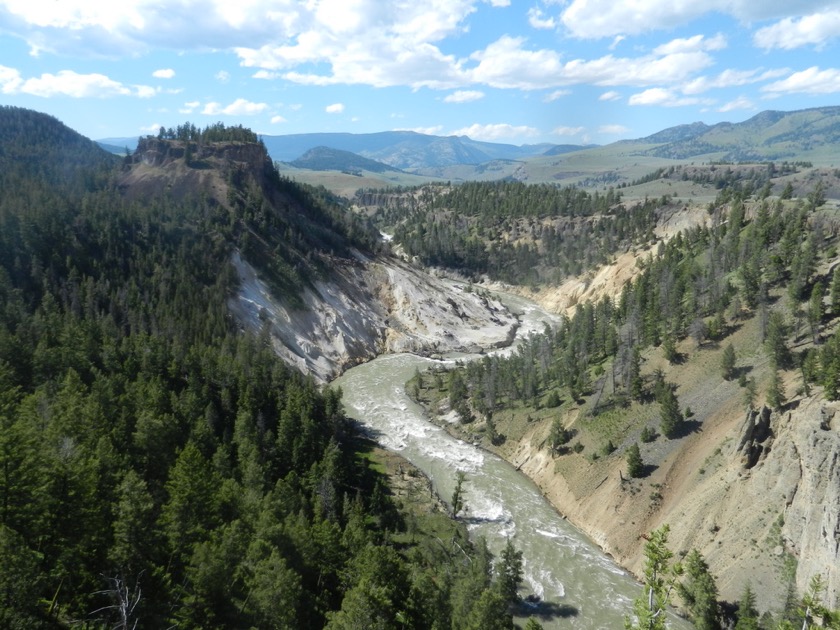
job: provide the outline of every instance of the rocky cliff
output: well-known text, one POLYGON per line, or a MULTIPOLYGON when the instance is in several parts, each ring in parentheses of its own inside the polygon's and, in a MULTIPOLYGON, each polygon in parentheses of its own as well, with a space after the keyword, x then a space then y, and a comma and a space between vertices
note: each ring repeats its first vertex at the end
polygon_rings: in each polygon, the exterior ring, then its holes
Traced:
POLYGON ((347 368, 383 353, 411 352, 421 354, 467 351, 504 345, 512 341, 518 321, 498 300, 426 272, 400 259, 389 257, 372 260, 360 255, 354 260, 336 260, 329 279, 320 280, 303 292, 302 306, 293 306, 276 301, 253 268, 237 254, 233 260, 240 277, 240 292, 231 302, 231 310, 247 325, 255 329, 265 326, 269 329, 277 352, 290 363, 326 382, 347 368))

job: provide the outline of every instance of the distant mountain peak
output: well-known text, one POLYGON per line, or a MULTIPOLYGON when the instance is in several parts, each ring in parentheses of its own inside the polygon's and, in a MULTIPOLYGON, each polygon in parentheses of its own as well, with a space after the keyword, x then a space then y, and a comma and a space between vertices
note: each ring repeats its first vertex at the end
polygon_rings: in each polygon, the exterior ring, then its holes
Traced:
POLYGON ((307 151, 300 157, 290 163, 293 167, 319 171, 331 170, 355 172, 360 171, 368 171, 376 173, 389 172, 401 172, 396 168, 375 160, 370 159, 349 151, 345 151, 325 146, 317 146, 307 151))

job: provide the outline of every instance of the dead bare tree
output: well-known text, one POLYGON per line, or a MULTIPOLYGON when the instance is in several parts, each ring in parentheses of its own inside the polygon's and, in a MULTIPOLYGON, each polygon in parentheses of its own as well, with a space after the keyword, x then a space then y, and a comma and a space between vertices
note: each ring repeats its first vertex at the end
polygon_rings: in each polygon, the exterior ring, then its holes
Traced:
POLYGON ((116 613, 118 620, 112 627, 113 630, 135 630, 139 621, 136 615, 137 607, 141 599, 142 592, 140 586, 139 576, 135 581, 134 586, 130 587, 127 581, 120 576, 112 577, 103 577, 110 587, 94 594, 108 596, 113 603, 102 607, 92 612, 92 616, 105 611, 112 611, 116 613))

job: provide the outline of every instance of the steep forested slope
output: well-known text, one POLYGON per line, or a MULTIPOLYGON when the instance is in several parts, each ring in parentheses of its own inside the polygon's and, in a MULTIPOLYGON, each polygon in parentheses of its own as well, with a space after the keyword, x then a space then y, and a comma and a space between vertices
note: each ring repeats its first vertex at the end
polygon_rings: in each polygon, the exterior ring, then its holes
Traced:
MULTIPOLYGON (((118 627, 250 628, 389 627, 408 621, 413 627, 509 627, 508 594, 495 577, 490 554, 479 544, 471 561, 437 542, 426 547, 421 515, 419 532, 400 539, 403 523, 382 477, 371 469, 364 442, 341 412, 340 392, 322 390, 277 359, 265 337, 242 333, 226 307, 238 280, 230 261, 234 245, 254 254, 255 264, 270 265, 269 252, 285 250, 298 261, 357 243, 306 189, 232 168, 224 205, 201 188, 129 194, 117 185, 126 171, 100 170, 101 152, 74 154, 78 139, 51 118, 6 109, 0 113, 29 118, 28 134, 0 144, 3 195, 0 199, 0 558, 0 626, 5 628, 118 627), (53 156, 75 157, 77 171, 58 178, 53 156)), ((217 125, 189 160, 193 130, 185 126, 183 139, 157 138, 161 150, 179 151, 186 168, 211 170, 219 146, 226 150, 242 139, 217 125)), ((439 522, 439 535, 473 554, 461 529, 439 522)), ((319 270, 314 264, 294 269, 291 286, 319 270)))

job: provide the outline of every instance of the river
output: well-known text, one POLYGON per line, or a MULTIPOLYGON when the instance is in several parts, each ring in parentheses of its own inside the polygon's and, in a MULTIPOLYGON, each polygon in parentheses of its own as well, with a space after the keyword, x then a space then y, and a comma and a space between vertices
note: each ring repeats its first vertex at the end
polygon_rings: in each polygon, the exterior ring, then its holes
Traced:
MULTIPOLYGON (((415 371, 440 362, 409 354, 383 355, 368 363, 352 368, 333 383, 343 389, 345 406, 349 415, 371 429, 383 446, 401 454, 429 477, 441 497, 448 500, 452 496, 457 470, 466 473, 466 519, 472 536, 484 536, 492 552, 498 555, 509 537, 523 554, 524 574, 523 595, 536 594, 542 599, 537 618, 545 628, 620 629, 632 608, 632 600, 641 594, 641 586, 588 539, 558 514, 529 479, 498 457, 456 438, 429 422, 422 409, 409 398, 403 386, 415 371)), ((521 316, 520 337, 543 328, 550 315, 521 298, 505 298, 521 316)), ((671 627, 690 627, 675 618, 671 627)))

